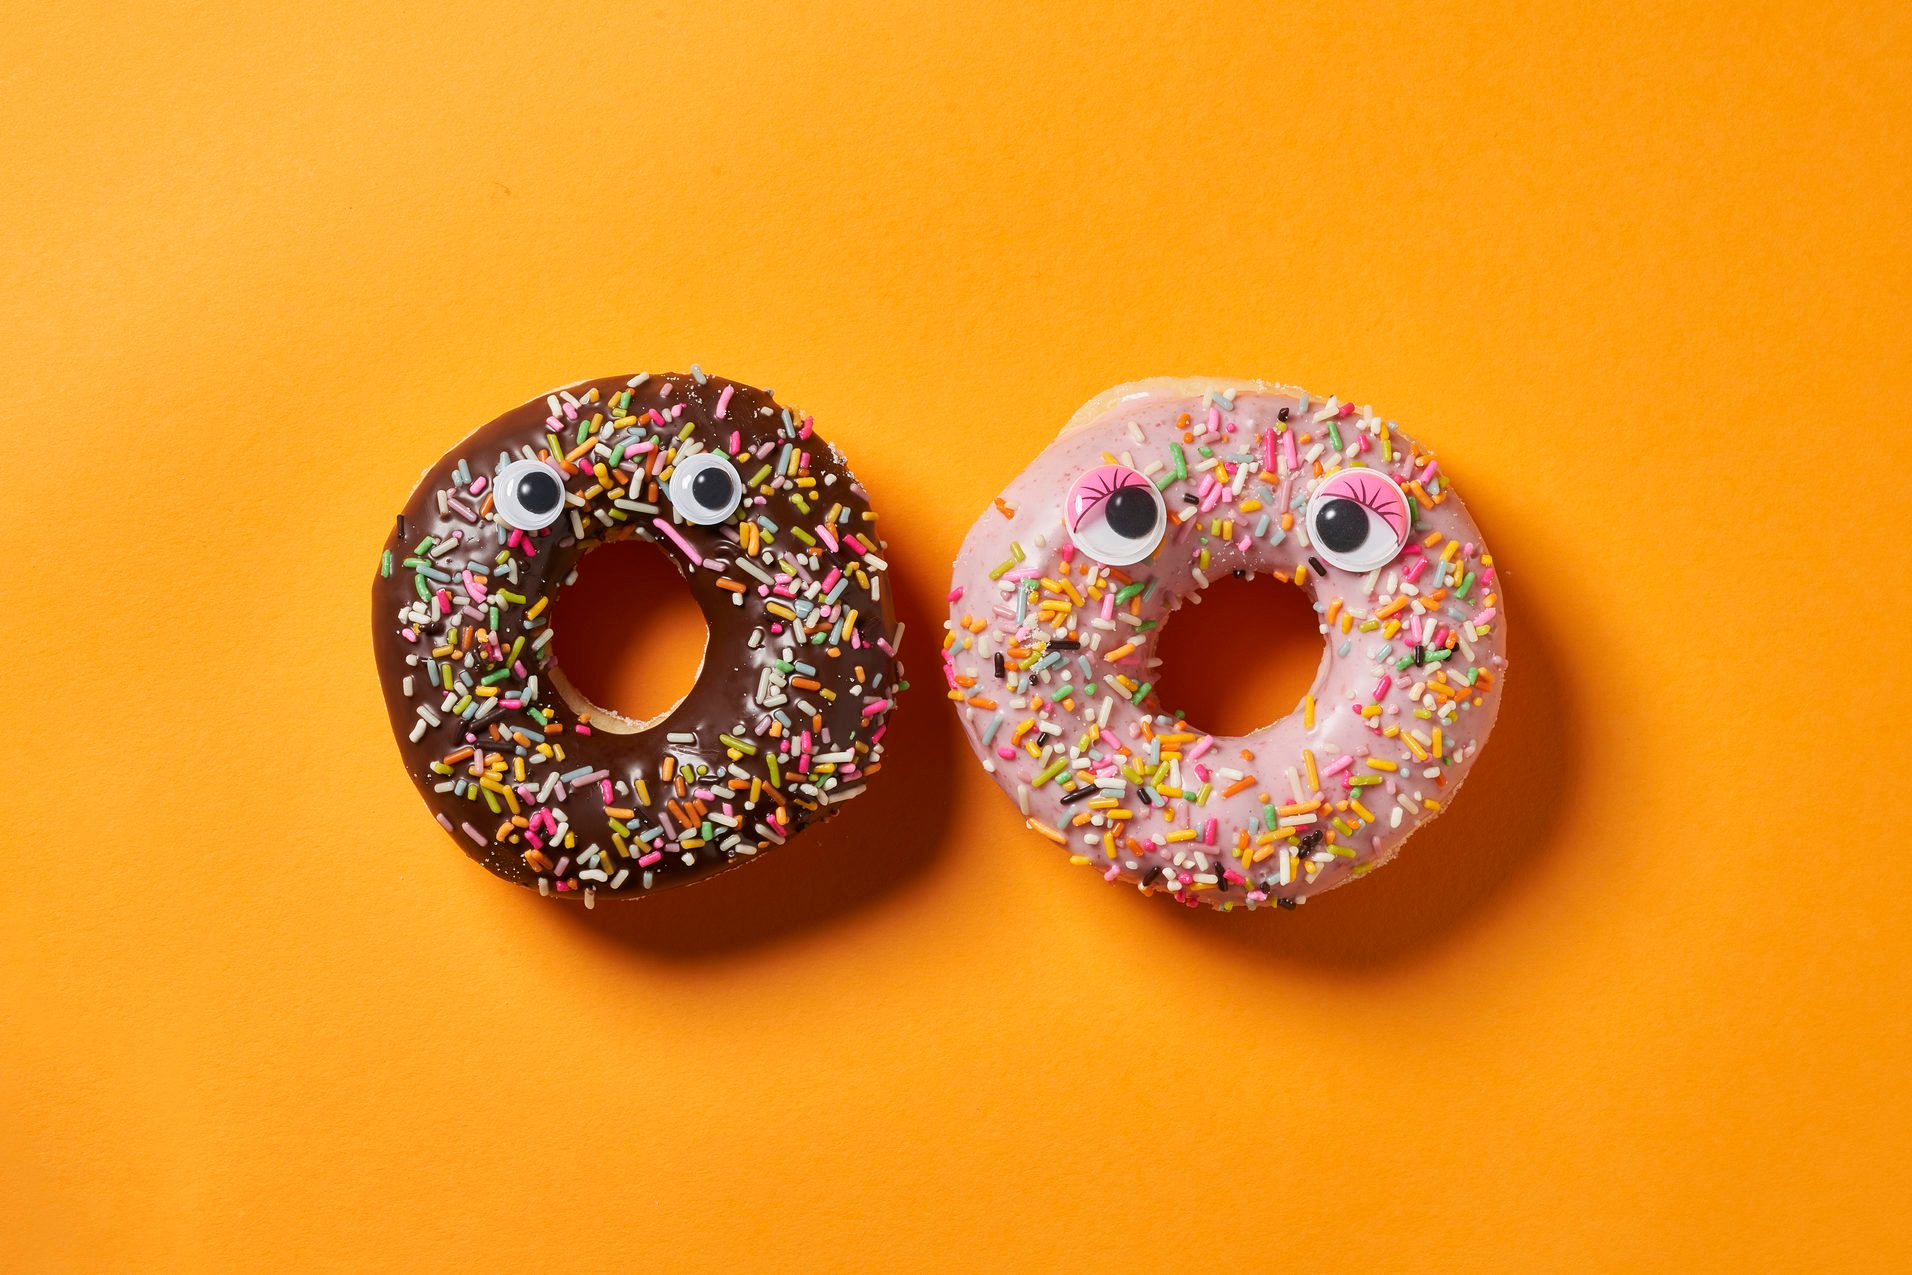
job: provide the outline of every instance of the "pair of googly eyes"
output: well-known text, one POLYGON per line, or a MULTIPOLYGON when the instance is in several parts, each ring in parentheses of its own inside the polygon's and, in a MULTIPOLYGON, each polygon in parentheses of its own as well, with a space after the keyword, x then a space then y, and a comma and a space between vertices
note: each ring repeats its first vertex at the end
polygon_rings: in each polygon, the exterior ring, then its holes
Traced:
MULTIPOLYGON (((701 452, 680 461, 673 467, 667 490, 674 508, 686 521, 698 525, 718 525, 731 517, 742 501, 745 487, 733 463, 721 453, 701 452)), ((555 523, 563 512, 565 491, 562 475, 555 467, 543 461, 522 459, 508 463, 499 473, 494 491, 494 505, 501 518, 510 526, 523 531, 539 531, 555 523)))
MULTIPOLYGON (((1312 494, 1304 517, 1310 542, 1324 560, 1342 570, 1364 574, 1390 562, 1405 546, 1409 521, 1406 495, 1390 477, 1368 469, 1350 469, 1329 476, 1312 494)), ((1139 472, 1118 464, 1103 464, 1081 476, 1071 487, 1064 509, 1069 538, 1081 552, 1108 566, 1128 566, 1148 558, 1160 544, 1167 530, 1167 511, 1157 486, 1139 472)))

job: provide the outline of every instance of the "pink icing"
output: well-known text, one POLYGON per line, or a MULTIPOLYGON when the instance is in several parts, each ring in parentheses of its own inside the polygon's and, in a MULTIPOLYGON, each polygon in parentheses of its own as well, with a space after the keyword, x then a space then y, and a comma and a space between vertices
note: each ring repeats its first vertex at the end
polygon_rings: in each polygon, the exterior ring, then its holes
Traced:
POLYGON ((1217 907, 1299 902, 1387 862, 1412 833, 1446 807, 1476 759, 1495 718, 1506 661, 1496 582, 1480 533, 1429 451, 1365 409, 1258 383, 1156 383, 1121 388, 1097 399, 1102 409, 1045 448, 973 527, 954 566, 946 672, 973 750, 1035 828, 1104 877, 1217 907), (1293 579, 1305 567, 1303 582, 1323 620, 1325 655, 1312 690, 1312 726, 1303 707, 1264 729, 1236 739, 1168 718, 1151 691, 1161 622, 1202 584, 1236 571, 1293 579), (1388 473, 1418 505, 1403 552, 1373 574, 1337 570, 1309 548, 1304 513, 1318 483, 1355 464, 1388 473), (1112 569, 1071 551, 1063 507, 1081 476, 1106 464, 1127 465, 1158 481, 1175 524, 1149 559, 1112 569), (1179 444, 1186 475, 1171 478, 1179 444), (1138 596, 1115 604, 1122 589, 1140 585, 1138 596))

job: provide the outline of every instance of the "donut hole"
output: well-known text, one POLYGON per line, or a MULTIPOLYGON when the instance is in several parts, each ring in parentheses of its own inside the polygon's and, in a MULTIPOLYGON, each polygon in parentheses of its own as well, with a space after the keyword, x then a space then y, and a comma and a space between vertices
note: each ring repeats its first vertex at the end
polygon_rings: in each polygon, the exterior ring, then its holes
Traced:
POLYGON ((1251 579, 1229 575, 1187 600, 1165 623, 1158 644, 1157 690, 1161 704, 1205 732, 1225 736, 1243 736, 1269 725, 1294 711, 1314 684, 1324 664, 1324 642, 1310 596, 1304 590, 1266 575, 1251 579))
POLYGON ((575 580, 558 591, 553 610, 553 650, 561 673, 553 676, 560 689, 585 703, 573 706, 614 714, 625 721, 600 721, 604 729, 639 729, 665 717, 689 694, 701 669, 709 639, 708 625, 676 562, 650 540, 634 539, 603 544, 586 552, 577 565, 575 580))

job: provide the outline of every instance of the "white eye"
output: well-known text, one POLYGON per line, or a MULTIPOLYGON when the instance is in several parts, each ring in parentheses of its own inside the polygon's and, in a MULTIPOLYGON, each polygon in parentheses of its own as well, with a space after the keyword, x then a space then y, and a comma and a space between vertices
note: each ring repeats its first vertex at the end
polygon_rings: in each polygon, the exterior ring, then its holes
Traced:
POLYGON ((565 489, 562 477, 554 467, 541 461, 522 459, 508 463, 498 475, 494 489, 494 505, 499 516, 509 525, 523 531, 541 530, 557 521, 563 509, 565 489))
POLYGON ((1083 475, 1072 485, 1065 503, 1066 526, 1072 541, 1086 555, 1108 566, 1127 566, 1151 556, 1165 535, 1167 523, 1166 510, 1159 491, 1145 476, 1122 465, 1104 464, 1083 475))
POLYGON ((668 483, 669 494, 676 511, 688 522, 700 525, 714 525, 724 522, 736 511, 743 497, 743 484, 732 462, 720 453, 702 452, 677 462, 668 483))
POLYGON ((1330 565, 1352 573, 1367 573, 1387 564, 1402 551, 1408 535, 1409 511, 1406 495, 1392 478, 1371 469, 1357 468, 1340 471, 1326 478, 1311 496, 1305 517, 1310 542, 1330 565))

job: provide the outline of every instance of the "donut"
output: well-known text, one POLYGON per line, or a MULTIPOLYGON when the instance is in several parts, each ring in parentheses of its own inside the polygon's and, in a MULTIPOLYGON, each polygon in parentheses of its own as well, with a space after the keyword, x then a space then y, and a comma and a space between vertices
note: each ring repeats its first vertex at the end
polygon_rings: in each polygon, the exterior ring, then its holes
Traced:
POLYGON ((1497 714, 1506 658, 1493 558, 1434 454, 1366 407, 1258 381, 1160 377, 1118 386, 1093 398, 973 525, 955 562, 944 651, 948 691, 979 760, 1016 803, 1029 828, 1068 850, 1070 862, 1192 906, 1291 907, 1386 863, 1410 835, 1445 809, 1479 756, 1497 714), (1157 643, 1167 617, 1219 577, 1265 574, 1310 594, 1326 647, 1313 687, 1289 716, 1244 737, 1222 737, 1167 712, 1156 693, 1157 643))
POLYGON ((390 531, 373 581, 374 649, 389 716, 407 771, 439 823, 477 861, 502 878, 559 898, 631 897, 701 880, 769 853, 855 797, 880 767, 887 720, 903 683, 884 547, 864 489, 806 416, 781 406, 769 392, 693 370, 692 375, 641 375, 580 382, 518 406, 470 434, 426 472, 390 531), (682 572, 710 630, 704 658, 689 694, 659 716, 640 722, 589 702, 568 679, 552 648, 554 603, 587 552, 632 537, 655 543, 682 572))

